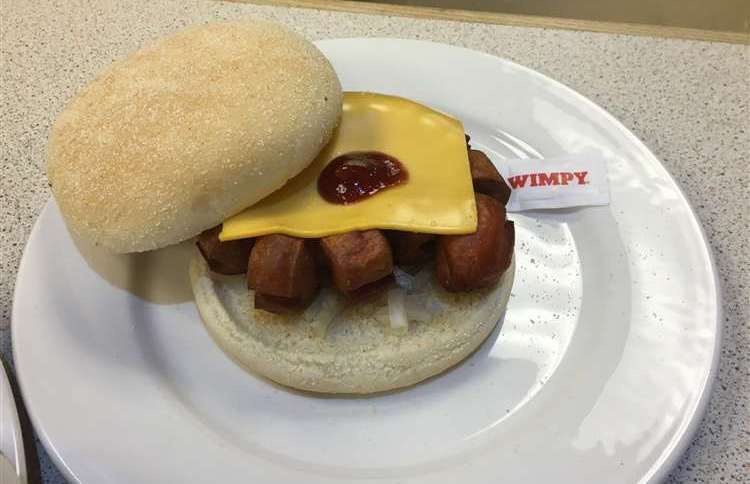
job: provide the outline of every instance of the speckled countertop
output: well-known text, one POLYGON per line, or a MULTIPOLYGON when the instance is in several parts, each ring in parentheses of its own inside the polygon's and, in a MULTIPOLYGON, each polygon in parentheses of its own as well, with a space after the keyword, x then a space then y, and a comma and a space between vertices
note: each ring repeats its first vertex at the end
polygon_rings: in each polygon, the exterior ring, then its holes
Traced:
MULTIPOLYGON (((287 24, 311 39, 364 36, 380 36, 428 39, 489 52, 531 67, 565 83, 597 102, 619 119, 654 151, 680 184, 700 216, 714 251, 723 289, 724 337, 717 383, 705 418, 693 443, 668 482, 750 482, 750 313, 747 307, 750 300, 750 201, 747 165, 750 148, 750 46, 463 23, 202 1, 109 1, 88 5, 76 2, 6 0, 0 4, 0 97, 0 353, 4 362, 12 369, 9 323, 13 288, 21 253, 33 223, 49 195, 43 171, 48 130, 67 99, 101 68, 154 38, 199 21, 255 16, 287 24)), ((41 446, 37 445, 44 483, 63 483, 41 446)))

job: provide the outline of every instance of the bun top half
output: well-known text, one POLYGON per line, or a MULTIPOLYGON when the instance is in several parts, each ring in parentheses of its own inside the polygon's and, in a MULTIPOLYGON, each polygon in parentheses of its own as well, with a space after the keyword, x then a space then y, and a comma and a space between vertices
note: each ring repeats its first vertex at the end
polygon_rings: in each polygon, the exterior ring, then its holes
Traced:
POLYGON ((341 115, 342 95, 340 83, 330 63, 312 43, 276 24, 249 21, 240 23, 212 23, 184 30, 137 52, 107 68, 69 103, 52 128, 48 150, 47 174, 54 195, 71 232, 116 253, 152 250, 190 238, 269 195, 306 167, 329 141, 341 115))

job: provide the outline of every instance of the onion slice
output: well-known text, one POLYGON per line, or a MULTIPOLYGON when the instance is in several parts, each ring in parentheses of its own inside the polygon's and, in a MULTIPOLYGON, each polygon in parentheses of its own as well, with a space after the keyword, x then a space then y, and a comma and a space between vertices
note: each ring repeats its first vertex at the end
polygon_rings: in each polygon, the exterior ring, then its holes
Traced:
POLYGON ((306 317, 312 320, 311 331, 317 337, 324 338, 330 325, 341 313, 345 306, 344 298, 336 291, 329 288, 322 289, 314 302, 306 311, 306 317))
POLYGON ((388 305, 390 328, 395 332, 399 334, 405 334, 408 330, 408 321, 405 302, 406 295, 406 291, 401 288, 389 289, 387 296, 388 298, 388 305))

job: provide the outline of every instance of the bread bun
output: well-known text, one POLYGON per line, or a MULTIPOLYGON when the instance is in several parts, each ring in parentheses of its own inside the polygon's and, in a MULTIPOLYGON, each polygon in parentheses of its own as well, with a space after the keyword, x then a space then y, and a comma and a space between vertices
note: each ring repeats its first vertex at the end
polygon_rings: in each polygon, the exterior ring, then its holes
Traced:
POLYGON ((388 327, 386 298, 352 306, 339 316, 324 337, 314 335, 316 322, 308 313, 281 316, 253 309, 253 293, 247 290, 244 276, 218 276, 210 272, 203 258, 196 254, 191 262, 190 276, 197 306, 207 330, 223 351, 244 368, 287 386, 315 392, 359 394, 379 392, 412 385, 454 366, 474 351, 495 328, 506 307, 514 277, 514 261, 497 284, 491 288, 467 293, 449 293, 442 290, 430 273, 422 287, 412 297, 441 309, 432 313, 432 321, 411 324, 407 335, 395 335, 388 327))
POLYGON ((329 140, 340 116, 342 101, 341 86, 330 63, 312 43, 276 24, 249 21, 240 23, 212 23, 184 30, 137 52, 107 68, 69 103, 52 128, 49 145, 47 173, 55 197, 71 231, 115 252, 143 251, 170 245, 195 235, 267 196, 308 165, 329 140))

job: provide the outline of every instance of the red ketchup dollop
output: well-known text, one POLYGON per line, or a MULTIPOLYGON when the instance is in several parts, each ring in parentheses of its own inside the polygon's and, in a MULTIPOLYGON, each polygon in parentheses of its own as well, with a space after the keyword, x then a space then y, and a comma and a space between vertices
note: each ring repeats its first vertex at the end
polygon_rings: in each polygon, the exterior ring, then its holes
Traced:
POLYGON ((339 156, 330 161, 320 174, 318 180, 318 190, 321 196, 328 202, 339 204, 350 204, 368 198, 385 189, 406 182, 408 178, 408 174, 402 163, 396 158, 381 152, 374 151, 349 152, 339 156))

